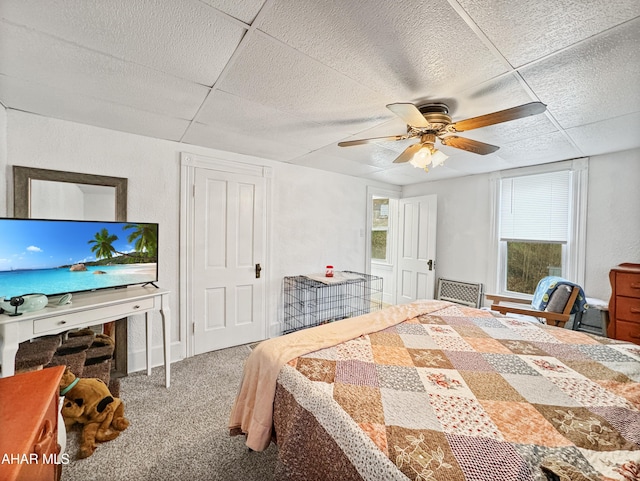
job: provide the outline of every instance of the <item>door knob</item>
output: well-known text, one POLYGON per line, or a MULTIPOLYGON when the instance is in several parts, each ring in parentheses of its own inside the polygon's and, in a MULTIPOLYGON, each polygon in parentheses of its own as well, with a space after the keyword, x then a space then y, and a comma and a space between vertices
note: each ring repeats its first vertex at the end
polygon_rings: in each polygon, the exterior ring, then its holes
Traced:
POLYGON ((434 261, 431 259, 427 261, 428 269, 430 271, 434 270, 433 269, 434 261))
POLYGON ((255 265, 255 276, 256 278, 260 278, 260 274, 262 269, 261 265, 258 263, 256 264, 255 265))

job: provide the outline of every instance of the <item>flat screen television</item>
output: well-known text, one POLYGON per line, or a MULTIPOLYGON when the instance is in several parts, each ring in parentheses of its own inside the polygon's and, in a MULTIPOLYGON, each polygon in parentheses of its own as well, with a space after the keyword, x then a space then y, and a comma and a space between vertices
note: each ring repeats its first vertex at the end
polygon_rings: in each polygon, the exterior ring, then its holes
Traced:
POLYGON ((50 296, 158 282, 158 224, 150 223, 56 220, 0 218, 0 297, 8 298, 30 294, 43 294, 50 296))

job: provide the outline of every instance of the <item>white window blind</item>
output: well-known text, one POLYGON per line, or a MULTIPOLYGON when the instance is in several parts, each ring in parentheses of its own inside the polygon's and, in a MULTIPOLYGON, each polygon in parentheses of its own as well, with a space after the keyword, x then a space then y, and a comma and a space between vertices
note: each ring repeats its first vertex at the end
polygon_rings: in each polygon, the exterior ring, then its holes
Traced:
POLYGON ((566 243, 568 239, 571 179, 571 172, 567 170, 554 172, 502 179, 501 184, 500 213, 500 240, 521 240, 555 242, 566 243))

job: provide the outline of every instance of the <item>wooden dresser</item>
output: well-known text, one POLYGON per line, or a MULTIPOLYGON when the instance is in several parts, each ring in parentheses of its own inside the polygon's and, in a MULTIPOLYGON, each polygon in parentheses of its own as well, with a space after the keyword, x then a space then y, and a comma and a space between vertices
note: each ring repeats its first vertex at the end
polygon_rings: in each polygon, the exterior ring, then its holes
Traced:
POLYGON ((0 479, 4 481, 56 481, 60 479, 63 459, 61 459, 57 433, 58 427, 58 413, 59 385, 65 366, 58 366, 37 371, 21 374, 0 379, 0 457, 0 479))
POLYGON ((609 305, 609 313, 610 321, 608 331, 608 337, 640 344, 640 264, 624 263, 611 270, 609 275, 612 289, 612 293, 609 305))

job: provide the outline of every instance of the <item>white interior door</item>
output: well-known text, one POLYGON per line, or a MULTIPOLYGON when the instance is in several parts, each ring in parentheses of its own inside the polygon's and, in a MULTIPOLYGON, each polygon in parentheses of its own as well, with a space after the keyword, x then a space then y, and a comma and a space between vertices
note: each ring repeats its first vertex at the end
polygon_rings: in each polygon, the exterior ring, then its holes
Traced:
POLYGON ((437 195, 429 195, 420 197, 401 199, 399 203, 399 232, 397 274, 397 303, 401 304, 410 302, 420 299, 433 299, 435 283, 435 264, 437 213, 437 195))
POLYGON ((264 272, 258 272, 265 258, 266 196, 265 178, 244 173, 226 172, 196 167, 194 171, 193 234, 192 294, 190 299, 193 324, 193 353, 196 354, 264 339, 265 326, 264 317, 264 272))

